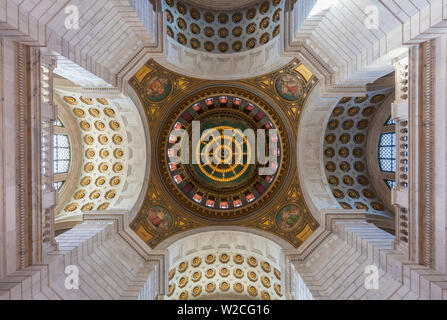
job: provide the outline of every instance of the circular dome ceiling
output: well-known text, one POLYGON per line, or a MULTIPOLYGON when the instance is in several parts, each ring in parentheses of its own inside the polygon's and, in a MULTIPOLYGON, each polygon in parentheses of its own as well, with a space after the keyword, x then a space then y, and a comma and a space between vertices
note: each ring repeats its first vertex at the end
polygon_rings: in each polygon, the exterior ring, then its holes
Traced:
POLYGON ((275 110, 259 98, 228 88, 218 93, 207 91, 203 92, 195 98, 184 101, 177 106, 163 125, 161 135, 158 140, 158 161, 161 177, 173 197, 186 208, 200 216, 223 219, 245 217, 269 202, 283 181, 288 167, 289 150, 284 126, 275 110))
MULTIPOLYGON (((244 9, 228 10, 218 10, 219 6, 212 9, 203 9, 203 6, 194 6, 178 0, 163 0, 163 10, 167 15, 167 35, 180 44, 196 50, 213 53, 232 53, 246 51, 264 45, 270 41, 280 33, 280 21, 281 11, 284 5, 284 0, 249 1, 254 4, 244 9)), ((247 0, 242 2, 248 4, 247 0)))

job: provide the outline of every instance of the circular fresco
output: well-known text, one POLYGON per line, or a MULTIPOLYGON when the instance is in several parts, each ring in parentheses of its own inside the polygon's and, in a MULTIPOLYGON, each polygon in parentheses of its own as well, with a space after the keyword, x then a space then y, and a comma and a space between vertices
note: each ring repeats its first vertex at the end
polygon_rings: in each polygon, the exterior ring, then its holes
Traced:
POLYGON ((170 214, 166 208, 159 206, 153 206, 148 209, 147 214, 147 220, 152 227, 157 230, 161 231, 165 231, 169 230, 172 225, 173 221, 171 214, 170 214))
POLYGON ((192 98, 179 105, 163 126, 157 149, 161 177, 173 195, 183 207, 202 216, 224 219, 247 215, 264 204, 274 196, 274 192, 285 178, 289 160, 289 146, 284 125, 278 125, 280 118, 273 108, 262 103, 254 101, 229 89, 227 93, 206 95, 202 92, 197 94, 197 98, 192 98))
POLYGON ((167 76, 163 75, 155 75, 150 78, 145 85, 145 92, 147 99, 153 102, 159 102, 165 99, 170 93, 172 89, 172 81, 167 76))
POLYGON ((282 208, 277 215, 275 221, 278 227, 283 231, 288 232, 294 230, 298 225, 298 223, 300 219, 301 212, 300 208, 294 205, 289 205, 282 208))
POLYGON ((295 74, 286 73, 281 75, 276 79, 275 84, 276 89, 278 94, 284 99, 288 101, 295 101, 302 97, 304 90, 300 80, 295 74))

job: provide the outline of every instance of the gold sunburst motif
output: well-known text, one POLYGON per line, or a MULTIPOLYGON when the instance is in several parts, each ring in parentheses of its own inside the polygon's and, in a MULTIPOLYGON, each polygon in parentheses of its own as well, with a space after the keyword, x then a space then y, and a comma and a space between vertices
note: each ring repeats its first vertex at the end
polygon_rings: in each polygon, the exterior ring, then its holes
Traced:
POLYGON ((116 134, 113 137, 113 142, 118 145, 119 145, 123 142, 123 138, 120 135, 116 134))
POLYGON ((193 288, 191 294, 192 292, 192 296, 196 297, 200 295, 202 291, 202 287, 198 285, 193 288))
POLYGON ((182 300, 187 300, 188 298, 188 293, 189 292, 185 291, 181 293, 179 297, 181 301, 182 300))
POLYGON ((74 107, 73 112, 75 115, 76 116, 80 118, 85 118, 86 114, 85 114, 84 110, 83 110, 79 108, 75 108, 74 107))
POLYGON ((224 277, 228 277, 230 273, 229 269, 225 267, 224 267, 222 268, 221 268, 219 272, 220 276, 224 277))
POLYGON ((109 103, 106 98, 98 98, 96 99, 100 104, 105 105, 109 105, 109 103))
POLYGON ((224 291, 228 291, 230 289, 230 285, 229 282, 225 281, 222 281, 219 286, 220 290, 224 291))
POLYGON ((73 97, 71 96, 64 96, 63 98, 65 102, 66 102, 71 105, 78 105, 78 101, 73 97))
POLYGON ((115 111, 111 108, 105 108, 104 111, 105 115, 109 117, 114 118, 116 115, 115 111))
POLYGON ((210 179, 217 182, 230 182, 236 180, 246 172, 251 164, 247 161, 244 162, 244 156, 249 160, 253 151, 242 131, 229 126, 218 126, 214 128, 215 132, 219 132, 220 137, 216 137, 210 138, 208 130, 204 132, 195 150, 195 155, 200 171, 210 179), (235 157, 235 159, 225 158, 223 156, 221 160, 225 165, 215 164, 211 159, 212 150, 220 147, 221 150, 226 152, 230 157, 235 157), (229 136, 225 134, 226 130, 233 130, 235 136, 229 136), (230 152, 228 146, 234 144, 235 150, 230 152), (227 161, 231 161, 231 164, 226 165, 227 161), (227 174, 233 172, 234 174, 229 175, 227 174), (225 141, 223 144, 220 142, 225 141))
POLYGON ((110 152, 106 149, 101 149, 99 154, 102 159, 108 158, 110 154, 110 152))
POLYGON ((175 283, 171 283, 170 285, 169 283, 168 296, 168 297, 172 296, 173 292, 174 294, 175 288, 175 283))
POLYGON ((85 152, 85 157, 89 159, 90 159, 94 158, 96 154, 94 149, 89 148, 89 150, 88 148, 85 152))
POLYGON ((124 153, 123 150, 118 148, 119 149, 115 149, 113 153, 115 158, 119 159, 123 157, 124 153))
POLYGON ((115 198, 116 194, 116 191, 114 190, 111 190, 107 191, 104 197, 106 199, 110 199, 108 200, 115 198))
POLYGON ((93 171, 94 169, 95 171, 95 165, 91 162, 87 162, 84 166, 84 171, 87 173, 89 173, 93 171))
POLYGON ((253 271, 249 271, 247 275, 249 280, 253 282, 256 282, 258 278, 256 273, 253 271))
POLYGON ((118 131, 120 129, 120 125, 119 122, 115 121, 110 121, 109 124, 110 128, 114 131, 118 131))
POLYGON ((92 192, 91 192, 89 197, 90 197, 91 200, 95 200, 99 198, 101 195, 101 194, 100 190, 96 190, 92 192))
POLYGON ((113 165, 112 170, 116 173, 121 172, 123 168, 123 165, 122 164, 118 162, 119 163, 116 163, 113 165))
POLYGON ((234 269, 233 273, 235 277, 240 279, 241 278, 244 276, 244 272, 241 268, 237 268, 235 269, 234 269))
POLYGON ((221 255, 220 253, 219 260, 221 263, 225 263, 229 262, 230 258, 230 256, 228 254, 224 253, 222 253, 221 255))
POLYGON ((261 266, 262 270, 265 270, 263 271, 269 273, 272 268, 270 267, 270 263, 266 262, 268 261, 263 261, 265 262, 262 262, 261 266))
POLYGON ((77 203, 72 203, 70 204, 65 207, 65 211, 68 212, 72 212, 76 210, 78 208, 79 204, 77 203))
POLYGON ((271 300, 271 297, 269 293, 265 291, 262 291, 261 294, 262 299, 265 300, 271 300))
POLYGON ((244 259, 242 255, 238 254, 236 254, 235 256, 234 254, 233 261, 237 264, 242 264, 244 261, 244 259))
POLYGON ((235 284, 234 282, 233 289, 238 293, 242 293, 244 289, 244 285, 242 283, 238 282, 236 282, 235 284))
POLYGON ((250 296, 256 297, 258 295, 258 291, 255 286, 250 285, 247 287, 247 291, 250 296))
POLYGON ((192 266, 195 267, 199 267, 202 262, 202 259, 199 257, 194 257, 191 263, 192 266))
POLYGON ((95 124, 94 123, 96 129, 100 131, 104 131, 105 129, 105 124, 101 121, 96 121, 95 124))
POLYGON ((105 135, 99 135, 98 138, 98 142, 103 145, 107 144, 109 140, 107 136, 105 135))
POLYGON ((211 293, 215 291, 216 287, 217 286, 213 283, 211 282, 207 284, 205 288, 206 292, 211 293))
POLYGON ((261 281, 262 283, 266 288, 270 288, 271 286, 271 282, 269 278, 270 277, 265 276, 261 276, 261 281))
POLYGON ((83 186, 88 186, 91 182, 92 181, 90 177, 89 176, 85 176, 87 177, 82 178, 80 183, 82 187, 83 186))
POLYGON ((110 184, 111 186, 115 186, 120 184, 121 180, 120 177, 116 176, 112 178, 111 177, 110 184))
POLYGON ((99 187, 100 186, 104 185, 106 181, 105 177, 103 176, 98 177, 95 181, 95 185, 99 187))
POLYGON ((180 273, 182 273, 186 271, 188 267, 188 262, 184 261, 180 263, 178 268, 180 273))
POLYGON ((172 280, 176 272, 176 268, 172 268, 169 272, 169 280, 172 280))
POLYGON ((206 256, 205 261, 207 264, 211 264, 215 262, 216 258, 215 255, 211 254, 210 254, 206 256))
POLYGON ((258 264, 258 262, 256 258, 254 257, 250 257, 247 259, 247 263, 252 267, 256 267, 258 264))
POLYGON ((103 173, 107 171, 109 169, 109 165, 107 163, 103 162, 99 164, 98 168, 99 172, 103 173))
POLYGON ((100 111, 96 108, 89 108, 89 114, 94 117, 97 118, 100 116, 100 111))
POLYGON ((111 203, 105 202, 107 203, 103 203, 98 206, 97 210, 107 210, 110 204, 111 203))
POLYGON ((89 98, 85 98, 81 96, 80 99, 82 102, 88 105, 92 105, 94 104, 93 99, 89 98))
POLYGON ((179 288, 182 288, 186 286, 188 282, 188 277, 186 276, 182 276, 184 277, 181 277, 178 284, 179 284, 179 288))
POLYGON ((192 276, 192 281, 196 282, 200 280, 202 277, 202 272, 200 271, 195 271, 192 276))
POLYGON ((206 274, 205 274, 207 278, 213 278, 215 276, 216 272, 214 269, 210 268, 208 270, 207 268, 206 274))
POLYGON ((91 145, 95 142, 95 139, 90 135, 85 135, 83 141, 84 139, 84 141, 86 144, 91 145))
POLYGON ((279 270, 275 268, 274 269, 274 273, 277 279, 280 280, 281 280, 281 274, 280 270, 279 270))
POLYGON ((91 124, 89 122, 85 121, 81 121, 80 124, 81 129, 85 131, 90 131, 91 129, 91 124))
POLYGON ((92 203, 88 203, 84 205, 81 209, 82 212, 86 211, 90 211, 94 209, 93 208, 94 204, 92 203))
POLYGON ((282 297, 281 289, 281 285, 277 283, 274 284, 274 289, 276 293, 279 297, 282 297))
POLYGON ((79 190, 81 191, 77 191, 74 196, 74 199, 78 200, 83 199, 86 195, 86 191, 84 190, 79 190))

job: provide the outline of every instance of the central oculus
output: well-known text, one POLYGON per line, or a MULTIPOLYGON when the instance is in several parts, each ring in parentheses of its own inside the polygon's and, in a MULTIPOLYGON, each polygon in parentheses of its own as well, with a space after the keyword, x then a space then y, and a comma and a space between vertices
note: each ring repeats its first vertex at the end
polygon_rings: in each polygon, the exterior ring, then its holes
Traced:
POLYGON ((257 103, 239 95, 220 94, 203 97, 189 103, 182 109, 178 109, 163 126, 164 142, 159 139, 159 156, 162 178, 182 206, 207 217, 232 218, 241 215, 245 216, 255 207, 259 207, 271 196, 279 174, 284 169, 283 160, 282 132, 278 128, 278 117, 273 118, 269 113, 257 103))

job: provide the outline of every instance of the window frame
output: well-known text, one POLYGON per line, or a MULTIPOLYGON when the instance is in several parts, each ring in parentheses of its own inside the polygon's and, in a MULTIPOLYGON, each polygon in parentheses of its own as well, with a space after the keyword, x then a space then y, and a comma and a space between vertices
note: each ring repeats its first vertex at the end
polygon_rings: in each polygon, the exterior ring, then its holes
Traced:
MULTIPOLYGON (((391 122, 392 120, 391 116, 389 116, 383 125, 382 129, 379 133, 379 137, 377 145, 377 164, 379 169, 379 173, 383 181, 387 187, 391 190, 390 184, 386 182, 389 181, 394 181, 395 183, 395 177, 396 173, 392 171, 384 171, 382 170, 382 166, 380 161, 381 157, 380 158, 381 139, 383 134, 391 133, 395 134, 396 130, 395 121, 391 122)), ((398 164, 395 164, 395 169, 397 165, 398 164)), ((393 160, 396 161, 396 159, 393 160)))

